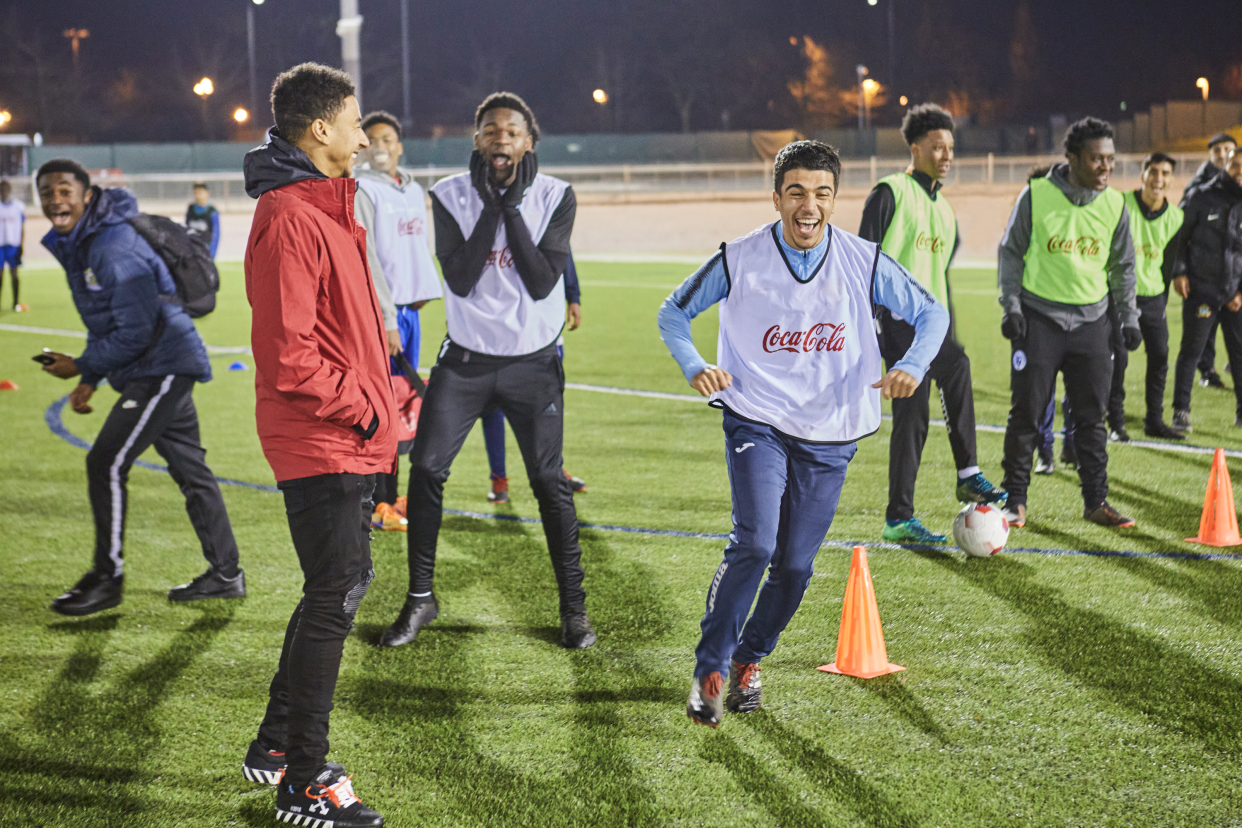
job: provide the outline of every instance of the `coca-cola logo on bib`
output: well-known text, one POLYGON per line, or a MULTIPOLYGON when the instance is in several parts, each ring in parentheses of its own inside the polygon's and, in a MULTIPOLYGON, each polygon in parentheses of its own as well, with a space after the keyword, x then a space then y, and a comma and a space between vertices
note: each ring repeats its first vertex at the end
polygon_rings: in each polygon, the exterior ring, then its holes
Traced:
POLYGON ((944 240, 935 235, 929 235, 920 231, 916 237, 916 250, 936 254, 941 253, 945 246, 944 240))
POLYGON ((486 262, 486 266, 498 265, 501 269, 511 268, 513 265, 513 257, 510 250, 507 246, 500 250, 494 250, 490 252, 486 262))
POLYGON ((1101 240, 1095 237, 1085 236, 1074 239, 1053 235, 1047 243, 1047 252, 1055 254, 1078 255, 1091 257, 1099 255, 1101 248, 1101 240))
POLYGON ((800 353, 823 352, 838 352, 844 350, 845 343, 844 334, 846 324, 842 323, 817 323, 805 331, 796 331, 782 330, 779 324, 771 326, 764 334, 762 344, 765 352, 770 353, 783 352, 800 353))
POLYGON ((407 220, 403 219, 398 219, 398 235, 405 236, 419 235, 423 234, 423 220, 417 216, 407 220))

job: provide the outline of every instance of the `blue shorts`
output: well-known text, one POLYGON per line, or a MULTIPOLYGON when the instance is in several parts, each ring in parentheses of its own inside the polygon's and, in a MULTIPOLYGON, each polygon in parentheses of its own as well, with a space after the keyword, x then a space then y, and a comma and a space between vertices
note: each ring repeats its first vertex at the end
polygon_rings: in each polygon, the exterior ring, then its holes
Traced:
POLYGON ((0 271, 7 265, 13 269, 21 265, 20 248, 16 246, 6 245, 0 245, 0 271))

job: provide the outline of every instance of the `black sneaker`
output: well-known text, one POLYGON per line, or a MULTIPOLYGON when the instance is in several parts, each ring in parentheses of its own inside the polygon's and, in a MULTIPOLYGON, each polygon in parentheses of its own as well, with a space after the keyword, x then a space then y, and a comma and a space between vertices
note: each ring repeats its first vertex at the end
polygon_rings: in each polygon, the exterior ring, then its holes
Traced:
POLYGON ((351 779, 339 763, 327 763, 310 784, 296 790, 291 784, 283 783, 278 786, 276 801, 276 816, 279 821, 309 828, 374 828, 384 825, 383 817, 363 804, 353 793, 351 779))
POLYGON ((1189 410, 1175 410, 1172 420, 1171 428, 1183 434, 1187 434, 1192 433, 1193 427, 1191 423, 1189 410))
POLYGON ((1093 509, 1088 507, 1084 508, 1084 519, 1105 527, 1122 528, 1134 527, 1136 521, 1132 518, 1122 514, 1106 501, 1093 509))
POLYGON ((223 576, 213 568, 209 567, 206 571, 195 578, 191 582, 169 589, 168 598, 173 601, 184 602, 217 598, 227 599, 246 597, 244 570, 238 569, 237 575, 230 579, 223 576))
POLYGON ((408 595, 396 621, 381 635, 380 646, 393 647, 405 645, 414 641, 420 629, 438 616, 438 602, 433 595, 416 598, 408 595))
POLYGON ((1041 448, 1038 453, 1038 459, 1033 470, 1035 474, 1046 475, 1050 475, 1054 473, 1056 468, 1053 454, 1050 450, 1046 451, 1041 448))
POLYGON ((1168 426, 1163 421, 1146 424, 1144 430, 1146 436, 1162 439, 1175 440, 1186 440, 1185 434, 1168 426))
POLYGON ((687 714, 694 722, 714 728, 718 727, 723 717, 722 693, 723 689, 723 678, 720 672, 712 672, 705 677, 694 677, 686 709, 687 714))
POLYGON ((1129 443, 1131 439, 1124 425, 1111 429, 1108 438, 1109 442, 1129 443))
POLYGON ((729 686, 726 702, 727 709, 734 713, 744 713, 755 712, 760 708, 762 699, 762 687, 759 674, 761 669, 757 663, 748 663, 742 664, 732 660, 730 664, 729 686))
POLYGON ((243 764, 243 776, 249 781, 260 784, 275 785, 279 784, 285 772, 286 766, 285 753, 269 750, 262 745, 256 738, 251 742, 243 764))
POLYGON ((118 606, 122 602, 123 576, 110 576, 91 570, 86 573, 72 589, 54 599, 50 606, 53 611, 68 616, 84 616, 118 606))
POLYGON ((1200 386, 1220 389, 1228 389, 1220 376, 1215 370, 1203 373, 1200 382, 1200 386))
POLYGON ((569 649, 585 649, 596 643, 597 637, 591 625, 586 610, 571 612, 561 615, 562 647, 569 649))

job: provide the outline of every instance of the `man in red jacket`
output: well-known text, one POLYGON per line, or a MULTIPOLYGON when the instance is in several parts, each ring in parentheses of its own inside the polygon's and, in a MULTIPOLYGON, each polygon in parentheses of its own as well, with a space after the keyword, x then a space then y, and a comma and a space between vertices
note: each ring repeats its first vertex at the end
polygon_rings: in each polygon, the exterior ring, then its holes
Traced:
POLYGON ((327 762, 329 716, 345 638, 374 573, 368 543, 375 473, 391 473, 396 450, 395 407, 390 381, 385 331, 367 262, 365 232, 354 217, 355 180, 348 177, 357 152, 368 146, 351 78, 338 70, 306 62, 278 76, 270 93, 275 124, 267 143, 247 154, 244 165, 247 192, 258 200, 245 259, 246 289, 253 311, 252 346, 256 367, 256 420, 262 448, 283 493, 294 545, 305 579, 303 594, 289 622, 265 717, 246 757, 242 771, 248 780, 277 784, 277 819, 287 822, 349 826, 382 826, 383 818, 356 799, 343 766, 327 762))

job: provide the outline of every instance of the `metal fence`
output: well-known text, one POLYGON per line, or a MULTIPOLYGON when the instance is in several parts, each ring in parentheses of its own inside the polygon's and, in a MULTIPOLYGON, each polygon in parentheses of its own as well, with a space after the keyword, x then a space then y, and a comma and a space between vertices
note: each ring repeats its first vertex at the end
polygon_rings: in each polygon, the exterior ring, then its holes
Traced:
MULTIPOLYGON (((764 162, 630 164, 589 166, 546 166, 541 171, 570 182, 579 193, 638 198, 646 196, 672 198, 682 195, 760 195, 771 190, 771 166, 764 162)), ((133 190, 146 210, 153 212, 174 212, 191 201, 194 182, 205 182, 211 190, 212 201, 222 212, 252 210, 254 201, 245 194, 242 172, 126 174, 102 171, 93 174, 94 181, 103 187, 124 186, 133 190)), ((1019 185, 1025 183, 1032 169, 1062 161, 1060 156, 998 156, 990 155, 956 159, 945 185, 1019 185)), ((907 169, 908 159, 873 157, 867 160, 843 160, 840 190, 869 190, 881 177, 907 169)), ((1117 186, 1135 186, 1140 174, 1143 154, 1118 155, 1113 180, 1117 186)), ((464 167, 423 167, 412 170, 424 188, 447 176, 467 171, 464 167)), ((1178 162, 1177 178, 1188 179, 1204 158, 1200 155, 1174 155, 1178 162)), ((14 178, 14 192, 29 205, 38 200, 30 178, 14 178)))

